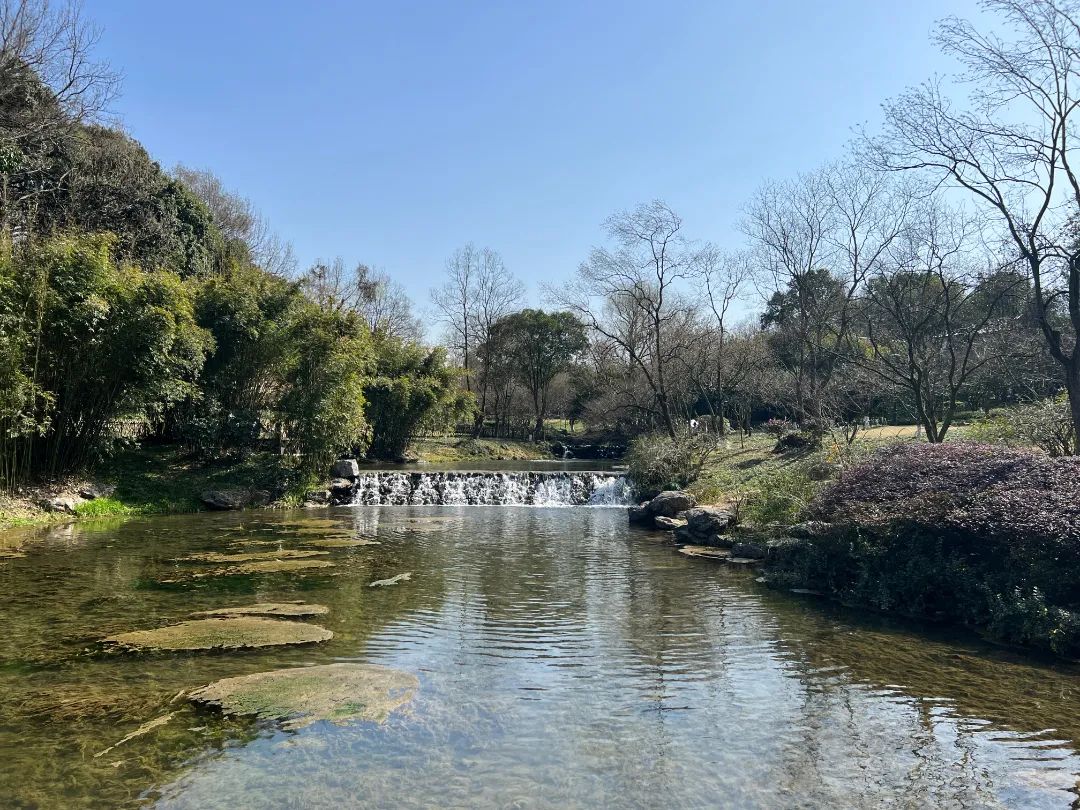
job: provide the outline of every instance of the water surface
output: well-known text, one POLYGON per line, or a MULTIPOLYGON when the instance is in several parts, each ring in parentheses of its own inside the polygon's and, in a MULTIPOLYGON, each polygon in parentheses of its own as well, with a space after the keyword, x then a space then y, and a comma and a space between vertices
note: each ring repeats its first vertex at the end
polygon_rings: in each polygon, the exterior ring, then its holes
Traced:
POLYGON ((1070 807, 1080 769, 1080 678, 1075 667, 1040 663, 972 641, 854 615, 811 599, 767 591, 747 572, 680 555, 650 534, 628 529, 624 509, 402 506, 181 516, 8 534, 0 546, 25 555, 0 559, 0 696, 0 808, 48 808, 635 807, 1070 807), (192 708, 176 695, 220 678, 297 665, 336 661, 374 662, 415 673, 421 686, 413 703, 383 724, 313 725, 298 731, 192 708), (114 633, 172 623, 199 609, 297 598, 330 606, 330 613, 312 620, 336 633, 325 645, 244 652, 141 655, 103 654, 95 640, 114 633), (303 547, 304 541, 323 535, 373 537, 382 544, 332 550, 334 567, 310 572, 185 579, 192 566, 175 558, 197 551, 303 547), (95 758, 139 725, 174 710, 170 722, 95 758), (393 587, 369 588, 367 583, 407 572, 414 578, 393 587))

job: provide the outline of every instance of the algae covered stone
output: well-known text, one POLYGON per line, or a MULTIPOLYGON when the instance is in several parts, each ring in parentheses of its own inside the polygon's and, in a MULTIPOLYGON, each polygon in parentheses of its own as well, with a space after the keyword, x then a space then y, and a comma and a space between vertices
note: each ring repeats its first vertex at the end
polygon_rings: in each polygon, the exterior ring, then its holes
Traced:
POLYGON ((104 643, 128 650, 169 651, 257 648, 270 646, 308 644, 326 641, 334 637, 332 632, 317 625, 249 616, 198 619, 158 628, 119 634, 102 639, 104 643))
POLYGON ((367 539, 337 538, 330 537, 329 538, 310 540, 303 540, 304 545, 313 546, 317 548, 328 549, 334 549, 349 548, 380 545, 379 541, 367 539))
POLYGON ((191 693, 188 697, 195 703, 216 708, 229 715, 245 715, 282 721, 285 728, 297 729, 323 720, 339 724, 360 720, 382 723, 394 711, 412 700, 419 684, 415 676, 409 673, 375 665, 339 663, 333 664, 276 670, 220 680, 191 693))
POLYGON ((265 560, 294 559, 300 559, 324 555, 329 552, 316 550, 278 550, 274 551, 229 553, 211 552, 202 552, 189 555, 176 560, 182 562, 217 563, 234 563, 251 562, 265 560))
POLYGON ((405 581, 410 581, 412 577, 411 571, 410 573, 403 573, 387 579, 377 580, 370 583, 368 587, 380 587, 393 586, 405 581))
POLYGON ((270 573, 299 573, 314 569, 333 568, 334 564, 328 561, 319 559, 278 559, 273 559, 248 562, 209 570, 185 571, 183 576, 177 578, 159 579, 158 583, 167 584, 183 583, 210 577, 237 576, 270 573))
POLYGON ((318 615, 323 615, 329 613, 329 608, 323 605, 305 603, 301 602, 269 602, 241 606, 227 607, 195 612, 193 616, 228 617, 245 615, 260 616, 307 617, 318 615))

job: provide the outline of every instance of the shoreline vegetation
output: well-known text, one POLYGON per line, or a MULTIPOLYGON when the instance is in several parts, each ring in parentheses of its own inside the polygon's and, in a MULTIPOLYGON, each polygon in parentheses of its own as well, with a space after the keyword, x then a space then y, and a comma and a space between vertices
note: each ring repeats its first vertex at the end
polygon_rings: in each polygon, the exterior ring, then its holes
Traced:
MULTIPOLYGON (((173 446, 150 446, 124 450, 102 463, 92 475, 74 475, 54 482, 23 486, 13 492, 0 492, 0 531, 11 528, 41 526, 78 520, 199 512, 210 509, 199 497, 207 490, 245 490, 270 493, 270 498, 259 506, 266 508, 300 507, 308 491, 326 486, 330 477, 304 473, 287 459, 270 452, 254 453, 242 459, 208 463, 184 449, 173 446)), ((422 463, 495 460, 550 460, 555 458, 548 445, 516 441, 451 437, 436 437, 416 440, 412 454, 422 463)))
POLYGON ((884 610, 974 626, 1002 639, 1071 656, 1080 652, 1080 588, 1074 460, 1080 456, 1080 190, 1073 144, 1042 135, 1071 132, 1080 106, 1066 77, 1080 72, 1080 21, 1073 7, 1035 0, 986 0, 1000 35, 952 17, 936 28, 937 43, 961 62, 960 86, 920 85, 885 103, 880 131, 860 134, 839 160, 760 186, 743 204, 738 241, 721 247, 690 233, 678 212, 656 198, 611 215, 577 269, 547 268, 539 291, 548 311, 531 308, 525 284, 492 248, 467 242, 451 253, 422 313, 391 275, 338 257, 302 265, 251 202, 207 169, 162 166, 109 115, 121 76, 93 54, 98 32, 76 2, 0 1, 0 429, 0 526, 78 519, 327 502, 326 477, 336 459, 457 461, 562 457, 563 447, 600 442, 606 458, 625 449, 630 478, 643 496, 686 490, 661 511, 630 514, 685 537, 696 556, 765 561, 776 581, 884 610), (964 110, 951 99, 964 83, 976 92, 964 110), (715 505, 680 518, 690 502, 715 505))
POLYGON ((1016 448, 962 438, 942 445, 879 436, 857 447, 791 451, 781 440, 725 451, 723 462, 711 461, 687 490, 667 490, 631 509, 630 520, 671 534, 671 542, 687 555, 756 568, 763 583, 795 593, 827 597, 850 607, 971 630, 991 642, 1080 661, 1080 478, 1080 457, 1051 455, 1033 448, 1016 448))

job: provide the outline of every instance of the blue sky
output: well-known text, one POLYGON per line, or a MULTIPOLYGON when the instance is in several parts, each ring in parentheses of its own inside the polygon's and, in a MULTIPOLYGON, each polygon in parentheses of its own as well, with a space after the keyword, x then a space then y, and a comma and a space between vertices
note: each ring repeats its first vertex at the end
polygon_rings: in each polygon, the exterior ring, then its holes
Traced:
POLYGON ((232 0, 150 3, 133 0, 91 0, 84 11, 104 28, 100 51, 125 73, 124 91, 115 108, 127 129, 167 168, 179 162, 215 171, 228 186, 253 199, 281 235, 293 243, 302 264, 332 256, 373 264, 397 278, 423 309, 451 251, 468 240, 495 248, 536 295, 540 282, 568 277, 602 235, 600 224, 609 213, 660 197, 684 216, 687 235, 737 247, 740 210, 762 179, 785 177, 839 156, 857 124, 877 121, 880 101, 935 73, 954 69, 928 41, 933 21, 945 13, 976 14, 975 0, 944 0, 729 3, 715 2, 255 2, 232 0))

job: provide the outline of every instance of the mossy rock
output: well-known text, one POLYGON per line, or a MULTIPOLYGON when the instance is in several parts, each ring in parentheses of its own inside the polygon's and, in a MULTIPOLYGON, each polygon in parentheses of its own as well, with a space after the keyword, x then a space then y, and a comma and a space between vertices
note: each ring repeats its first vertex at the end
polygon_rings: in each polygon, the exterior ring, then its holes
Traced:
POLYGON ((334 567, 333 563, 323 560, 297 559, 274 559, 270 560, 250 562, 227 567, 188 573, 183 577, 158 580, 159 583, 167 584, 180 583, 210 577, 248 575, 268 573, 300 573, 315 569, 322 569, 334 567))
POLYGON ((385 721, 392 712, 411 701, 419 685, 416 677, 409 673, 375 665, 339 663, 335 664, 277 670, 220 680, 191 693, 188 698, 197 704, 216 708, 228 715, 242 715, 281 721, 285 728, 298 729, 323 720, 338 724, 361 720, 380 723, 385 721))
POLYGON ((688 556, 723 560, 727 560, 731 558, 731 552, 729 549, 710 546, 687 545, 678 549, 680 553, 688 556))
POLYGON ((316 550, 275 550, 277 551, 254 552, 247 552, 228 554, 217 552, 204 552, 192 554, 177 560, 179 562, 219 563, 238 563, 268 560, 300 559, 324 555, 329 552, 316 550))
POLYGON ((199 575, 201 576, 222 575, 237 575, 267 573, 289 573, 334 567, 334 564, 325 560, 295 559, 276 559, 264 561, 250 562, 199 575))
POLYGON ((393 586, 403 582, 410 581, 413 573, 409 572, 396 575, 393 577, 386 579, 379 580, 369 583, 369 587, 380 587, 393 586))
POLYGON ((250 616, 289 617, 296 618, 323 615, 329 613, 329 608, 323 605, 305 603, 301 602, 271 602, 194 612, 192 616, 216 617, 250 616))
POLYGON ((335 549, 382 545, 377 541, 368 539, 336 538, 323 538, 325 539, 304 540, 302 544, 324 549, 335 549))
POLYGON ((224 618, 211 618, 187 621, 164 627, 119 634, 102 639, 104 643, 128 650, 171 651, 257 648, 270 646, 308 644, 326 641, 333 638, 333 632, 317 625, 247 616, 224 618))

